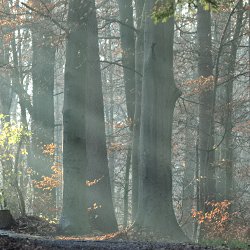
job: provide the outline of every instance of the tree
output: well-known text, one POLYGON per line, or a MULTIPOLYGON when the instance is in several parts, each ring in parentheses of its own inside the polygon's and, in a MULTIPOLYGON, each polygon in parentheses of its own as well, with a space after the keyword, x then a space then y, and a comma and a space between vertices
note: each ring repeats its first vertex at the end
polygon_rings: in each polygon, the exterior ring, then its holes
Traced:
POLYGON ((143 66, 144 34, 144 18, 143 14, 144 2, 143 0, 137 0, 136 3, 136 18, 137 30, 135 48, 135 112, 133 122, 133 131, 132 154, 132 218, 135 219, 136 214, 138 206, 138 178, 139 156, 139 147, 140 127, 141 105, 141 96, 142 82, 143 66))
MULTIPOLYGON (((6 33, 8 32, 8 27, 2 27, 2 28, 0 32, 0 67, 1 73, 0 80, 1 84, 0 99, 0 106, 1 112, 5 115, 9 115, 11 106, 12 96, 10 85, 10 77, 6 67, 9 65, 10 57, 10 51, 9 44, 5 42, 6 33)), ((3 2, 1 7, 1 11, 6 11, 4 10, 8 9, 8 4, 5 2, 3 2)), ((1 22, 5 20, 5 16, 1 14, 0 18, 1 22)))
POLYGON ((69 9, 68 22, 71 31, 68 35, 65 71, 64 125, 64 151, 63 155, 64 169, 64 181, 63 210, 61 220, 61 228, 64 232, 79 233, 87 233, 90 229, 87 207, 90 209, 90 219, 92 227, 105 232, 113 232, 118 229, 113 207, 108 166, 105 136, 103 103, 99 55, 97 25, 95 3, 93 0, 86 1, 83 5, 81 1, 70 1, 69 9))
POLYGON ((200 173, 199 181, 200 187, 200 203, 201 209, 205 209, 205 202, 211 200, 215 199, 215 190, 216 184, 215 180, 214 153, 214 111, 215 93, 213 83, 213 63, 212 58, 211 27, 211 15, 210 10, 205 10, 203 6, 199 5, 198 8, 197 18, 198 20, 197 27, 198 45, 199 46, 198 53, 198 71, 199 79, 204 83, 208 82, 208 85, 204 84, 205 86, 201 91, 199 98, 199 151, 200 173))
MULTIPOLYGON (((32 117, 32 142, 31 151, 29 155, 30 159, 30 165, 35 174, 33 176, 34 180, 41 180, 42 176, 49 176, 51 173, 51 169, 53 162, 50 156, 45 154, 44 151, 45 147, 54 143, 54 78, 55 56, 56 49, 53 43, 52 29, 47 25, 48 21, 42 17, 38 17, 34 14, 34 22, 32 28, 32 71, 33 93, 32 98, 33 102, 32 117)), ((35 200, 36 214, 44 213, 45 212, 41 205, 43 199, 41 190, 36 189, 37 193, 35 200)), ((36 9, 43 10, 44 4, 48 5, 52 2, 48 0, 43 3, 37 3, 36 9)), ((55 202, 55 192, 52 198, 54 204, 55 202)))
POLYGON ((233 148, 233 135, 232 137, 233 129, 233 121, 232 116, 233 112, 233 108, 232 104, 233 100, 233 90, 234 78, 236 63, 237 53, 240 42, 241 31, 242 27, 243 19, 243 2, 239 1, 236 7, 237 13, 237 17, 235 29, 232 40, 230 43, 231 47, 230 49, 229 60, 227 69, 226 84, 226 105, 227 113, 224 125, 225 133, 225 145, 224 143, 226 153, 225 154, 226 167, 225 194, 225 199, 232 200, 233 182, 233 157, 234 153, 233 148))
POLYGON ((133 124, 135 105, 135 35, 135 31, 133 23, 133 11, 132 0, 122 1, 124 0, 118 0, 120 19, 121 23, 120 24, 121 44, 122 50, 122 61, 124 76, 125 86, 126 102, 128 117, 128 119, 131 124, 131 130, 133 124))
POLYGON ((89 10, 89 3, 82 4, 80 0, 72 0, 69 2, 68 21, 68 25, 70 29, 67 40, 66 53, 65 76, 64 97, 63 120, 63 180, 63 208, 60 223, 60 230, 65 233, 77 234, 82 233, 88 233, 90 230, 87 208, 86 185, 85 185, 87 169, 86 140, 85 124, 86 114, 86 86, 87 40, 87 28, 86 24, 87 20, 87 14, 89 10))
POLYGON ((94 0, 87 1, 89 5, 89 9, 87 13, 87 48, 86 89, 85 87, 86 95, 85 113, 86 117, 85 119, 86 127, 86 148, 88 169, 87 172, 87 181, 95 181, 95 184, 89 186, 87 194, 88 194, 88 205, 93 208, 95 203, 98 207, 94 212, 91 218, 95 228, 103 232, 108 233, 113 232, 118 230, 118 228, 115 216, 112 199, 110 180, 108 165, 107 154, 105 131, 104 114, 102 87, 98 41, 98 33, 96 15, 96 9, 94 0))
MULTIPOLYGON (((0 39, 0 67, 2 72, 1 77, 1 84, 0 101, 1 107, 0 105, 1 113, 3 113, 5 115, 9 115, 10 111, 11 101, 12 100, 11 96, 10 81, 8 73, 5 73, 5 68, 9 63, 9 50, 8 45, 4 44, 4 43, 3 39, 0 39)), ((2 32, 1 36, 4 37, 4 33, 2 32)))
POLYGON ((172 193, 171 143, 173 115, 176 100, 180 96, 180 92, 175 85, 173 73, 173 46, 174 20, 172 16, 166 23, 154 24, 151 18, 151 14, 156 1, 151 0, 145 3, 145 19, 144 44, 144 63, 142 93, 140 144, 139 190, 139 199, 136 223, 139 227, 147 228, 155 232, 162 232, 167 235, 171 236, 172 240, 188 240, 178 225, 173 208, 172 193))

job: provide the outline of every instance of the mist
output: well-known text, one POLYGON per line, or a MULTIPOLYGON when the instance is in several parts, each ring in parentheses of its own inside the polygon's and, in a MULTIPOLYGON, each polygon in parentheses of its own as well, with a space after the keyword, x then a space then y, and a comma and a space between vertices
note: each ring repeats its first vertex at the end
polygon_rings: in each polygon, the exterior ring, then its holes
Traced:
POLYGON ((69 239, 93 242, 110 239, 124 242, 123 246, 117 244, 117 249, 134 248, 134 243, 154 242, 153 250, 162 244, 164 250, 182 243, 183 249, 190 244, 198 244, 197 248, 226 245, 246 249, 249 245, 250 216, 248 207, 250 203, 249 162, 250 149, 249 104, 250 90, 249 79, 249 1, 213 1, 99 0, 69 0, 65 1, 53 0, 11 1, 3 0, 0 7, 0 230, 16 232, 15 240, 19 241, 19 233, 50 236, 55 240, 65 240, 64 248, 71 247, 69 239))

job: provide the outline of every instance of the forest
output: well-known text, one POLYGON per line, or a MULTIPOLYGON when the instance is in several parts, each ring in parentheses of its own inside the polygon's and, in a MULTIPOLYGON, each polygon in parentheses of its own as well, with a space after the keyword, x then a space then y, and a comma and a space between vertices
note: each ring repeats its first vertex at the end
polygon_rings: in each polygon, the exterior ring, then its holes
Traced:
MULTIPOLYGON (((229 249, 249 249, 250 245, 250 28, 250 0, 0 0, 0 244, 6 244, 5 249, 15 249, 1 236, 4 231, 15 233, 17 249, 83 249, 66 245, 69 239, 86 240, 91 242, 108 240, 124 242, 124 246, 116 249, 187 249, 185 244, 196 244, 197 248, 225 246, 229 249), (53 235, 53 240, 65 240, 65 246, 36 247, 25 248, 18 237, 20 233, 45 237, 53 235), (130 242, 164 242, 172 246, 146 246, 137 248, 130 242), (181 248, 175 248, 177 243, 184 244, 181 248)), ((112 249, 101 246, 87 249, 112 249)))

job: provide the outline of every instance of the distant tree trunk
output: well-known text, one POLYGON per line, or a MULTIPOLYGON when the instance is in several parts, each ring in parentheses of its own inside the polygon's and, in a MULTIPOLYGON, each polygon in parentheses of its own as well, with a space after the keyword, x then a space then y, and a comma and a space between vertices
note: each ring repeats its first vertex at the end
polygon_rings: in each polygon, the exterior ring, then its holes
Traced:
MULTIPOLYGON (((108 123, 107 127, 108 135, 108 147, 112 148, 112 144, 115 142, 114 129, 114 69, 113 65, 110 65, 107 78, 108 78, 109 85, 108 90, 109 88, 109 104, 107 109, 107 113, 106 117, 108 118, 108 123)), ((115 188, 115 152, 112 150, 110 150, 109 155, 108 164, 109 162, 109 169, 111 185, 111 191, 113 196, 114 196, 115 188)), ((112 41, 113 40, 109 39, 107 47, 108 53, 108 60, 112 62, 113 61, 112 48, 112 41)), ((111 25, 109 25, 108 28, 107 36, 111 36, 111 25)))
POLYGON ((193 237, 194 222, 191 216, 191 211, 194 206, 194 190, 196 181, 195 176, 195 148, 190 147, 191 142, 193 146, 195 143, 194 139, 194 135, 189 127, 191 123, 187 113, 186 123, 185 134, 185 167, 183 181, 183 185, 182 208, 182 228, 183 230, 190 239, 193 237))
POLYGON ((207 89, 202 89, 199 99, 199 138, 200 146, 199 144, 200 153, 199 151, 200 161, 200 201, 202 205, 200 209, 205 209, 205 202, 211 200, 215 199, 215 183, 214 151, 213 149, 214 143, 214 103, 215 99, 214 94, 215 94, 214 89, 212 77, 213 77, 213 70, 211 36, 211 16, 210 11, 204 10, 202 6, 198 5, 198 20, 197 28, 198 34, 199 53, 198 60, 198 73, 200 77, 211 78, 211 86, 207 89))
POLYGON ((99 208, 94 211, 95 216, 92 218, 96 229, 106 233, 117 231, 118 229, 113 206, 109 173, 107 157, 107 153, 105 131, 104 113, 102 88, 99 53, 98 40, 98 34, 96 14, 95 4, 94 0, 85 1, 89 4, 89 9, 87 23, 87 34, 88 40, 87 49, 87 60, 86 103, 86 107, 85 111, 86 115, 86 143, 88 171, 87 180, 92 181, 96 180, 98 182, 88 188, 88 202, 91 207, 95 202, 99 208))
POLYGON ((136 6, 136 13, 137 33, 135 47, 135 110, 133 126, 132 159, 132 219, 134 220, 136 216, 138 205, 138 178, 139 156, 139 147, 140 127, 141 105, 141 99, 142 79, 143 69, 144 35, 144 16, 143 14, 144 0, 138 0, 135 2, 136 6))
POLYGON ((33 122, 32 131, 33 132, 32 141, 34 153, 34 161, 35 161, 33 166, 39 174, 39 176, 49 174, 50 163, 42 153, 44 145, 53 143, 54 129, 54 103, 53 99, 54 81, 55 49, 52 44, 49 31, 44 31, 37 29, 39 30, 33 30, 32 37, 32 45, 33 55, 32 68, 33 90, 33 114, 32 118, 33 122))
MULTIPOLYGON (((53 96, 54 92, 54 76, 55 54, 56 50, 53 45, 51 29, 46 26, 46 20, 42 20, 40 24, 34 24, 32 31, 32 49, 33 53, 32 60, 32 70, 33 92, 32 130, 32 142, 31 153, 29 154, 31 167, 34 172, 33 179, 40 181, 43 176, 49 176, 51 173, 51 168, 53 161, 51 155, 44 155, 44 145, 54 144, 54 100, 53 96)), ((36 189, 38 197, 35 197, 34 212, 38 214, 46 212, 41 205, 41 197, 42 191, 36 189)), ((55 207, 55 194, 51 205, 55 207)), ((48 0, 44 2, 48 5, 51 1, 48 0)))
POLYGON ((172 185, 171 146, 173 114, 176 101, 180 94, 180 92, 175 85, 173 73, 173 47, 174 21, 171 17, 167 23, 154 24, 151 19, 151 15, 153 7, 156 1, 150 0, 145 2, 145 13, 146 17, 144 39, 144 64, 142 94, 142 107, 141 120, 140 143, 140 158, 139 181, 139 198, 138 211, 136 219, 136 225, 140 227, 149 229, 150 231, 162 233, 169 236, 174 240, 178 241, 187 239, 178 224, 174 213, 172 197, 172 185))
POLYGON ((122 50, 122 60, 124 76, 127 111, 129 122, 131 123, 130 127, 132 130, 133 118, 134 120, 135 100, 135 39, 133 17, 133 11, 132 0, 118 0, 119 9, 121 25, 120 23, 121 44, 122 50))
MULTIPOLYGON (((13 183, 17 193, 19 200, 19 205, 20 211, 22 216, 25 216, 26 212, 25 201, 23 193, 19 183, 18 172, 21 171, 20 168, 19 163, 20 153, 22 146, 24 138, 21 138, 19 142, 17 147, 17 151, 15 155, 15 159, 13 164, 14 178, 13 183)), ((23 84, 22 79, 22 71, 19 63, 23 60, 21 60, 22 55, 20 49, 18 52, 17 49, 15 35, 13 32, 13 37, 11 41, 12 54, 13 58, 13 66, 14 66, 12 79, 12 83, 16 86, 21 85, 23 84)), ((21 113, 21 121, 23 126, 25 126, 25 129, 29 129, 28 128, 26 117, 26 110, 22 101, 20 101, 21 113)))
POLYGON ((87 44, 87 14, 89 10, 89 4, 82 4, 82 0, 69 0, 68 24, 70 29, 67 39, 66 54, 65 76, 64 95, 63 124, 64 127, 63 136, 63 206, 60 224, 60 231, 64 233, 75 234, 88 233, 90 229, 87 207, 87 200, 86 187, 85 183, 87 176, 86 134, 85 130, 86 110, 86 84, 87 44))
POLYGON ((129 147, 127 151, 126 165, 125 172, 125 178, 124 185, 125 183, 124 190, 124 209, 123 226, 125 228, 126 228, 128 224, 128 220, 129 212, 128 210, 129 206, 129 176, 131 161, 131 147, 129 147))
MULTIPOLYGON (((249 31, 248 38, 248 61, 249 67, 250 69, 250 33, 249 31)), ((249 69, 248 77, 248 99, 250 102, 250 71, 249 69)), ((248 11, 248 27, 250 30, 250 11, 248 11)), ((250 141, 249 139, 248 145, 249 151, 250 149, 250 141)), ((248 2, 248 6, 250 6, 250 0, 248 2)), ((249 113, 248 118, 249 120, 250 118, 250 112, 249 113)), ((249 155, 247 159, 249 159, 250 161, 250 157, 249 155)), ((249 112, 250 110, 250 108, 249 106, 248 110, 249 112)))
MULTIPOLYGON (((210 85, 202 89, 199 98, 199 164, 200 162, 199 181, 199 209, 205 212, 209 211, 210 207, 207 203, 209 201, 215 200, 216 196, 216 191, 215 168, 214 163, 215 159, 214 142, 214 116, 215 94, 216 94, 215 90, 213 74, 212 48, 211 37, 211 15, 210 10, 204 10, 203 5, 198 5, 197 21, 198 51, 198 72, 200 79, 204 78, 210 85)), ((199 231, 199 240, 204 237, 205 229, 203 228, 204 224, 201 224, 201 227, 198 227, 199 231)))
MULTIPOLYGON (((119 11, 121 24, 120 25, 121 42, 122 52, 122 60, 124 76, 126 98, 127 114, 129 124, 130 132, 130 138, 132 138, 132 135, 135 110, 135 34, 133 16, 133 9, 132 0, 128 0, 126 1, 122 0, 118 0, 119 11)), ((125 180, 124 197, 124 219, 123 226, 126 227, 128 218, 128 192, 129 186, 128 186, 131 161, 131 145, 128 145, 129 149, 127 153, 125 180)), ((129 140, 130 144, 132 140, 129 140)))
POLYGON ((232 115, 233 106, 232 108, 233 98, 233 89, 234 77, 236 62, 237 51, 239 46, 243 19, 243 1, 239 1, 239 5, 237 7, 238 12, 237 13, 237 18, 235 30, 231 44, 231 48, 229 60, 227 77, 228 79, 226 87, 226 98, 227 114, 226 121, 224 125, 225 131, 225 139, 226 159, 225 157, 226 163, 226 183, 225 181, 226 187, 225 186, 226 194, 226 200, 232 200, 233 182, 233 149, 232 130, 233 126, 232 115))
MULTIPOLYGON (((214 33, 215 41, 221 48, 221 59, 220 70, 220 75, 224 78, 226 77, 227 73, 228 66, 230 54, 230 46, 225 46, 225 44, 230 44, 231 34, 231 21, 227 26, 228 18, 228 12, 222 14, 220 22, 216 24, 214 33), (224 41, 220 41, 219 37, 222 35, 218 32, 225 26, 225 22, 227 27, 224 28, 224 41)), ((220 164, 216 164, 216 200, 221 201, 225 200, 225 180, 226 182, 225 173, 225 167, 224 162, 226 155, 225 138, 221 143, 220 148, 215 153, 215 162, 219 161, 220 164)), ((226 89, 228 85, 224 84, 217 87, 216 96, 216 105, 221 108, 221 115, 222 119, 221 119, 224 123, 227 118, 227 110, 226 89)), ((225 137, 225 125, 226 124, 222 124, 221 131, 222 136, 225 137)), ((220 143, 221 137, 219 136, 217 140, 216 144, 220 143)), ((215 138, 216 141, 216 135, 215 138)))
MULTIPOLYGON (((11 82, 10 77, 8 72, 7 71, 4 75, 3 72, 0 77, 0 89, 1 87, 0 96, 0 112, 4 114, 5 115, 9 115, 12 98, 11 87, 11 82)), ((9 64, 9 46, 7 46, 2 38, 4 38, 4 34, 3 29, 1 32, 0 30, 0 35, 1 39, 0 40, 0 68, 4 68, 3 69, 9 64)))

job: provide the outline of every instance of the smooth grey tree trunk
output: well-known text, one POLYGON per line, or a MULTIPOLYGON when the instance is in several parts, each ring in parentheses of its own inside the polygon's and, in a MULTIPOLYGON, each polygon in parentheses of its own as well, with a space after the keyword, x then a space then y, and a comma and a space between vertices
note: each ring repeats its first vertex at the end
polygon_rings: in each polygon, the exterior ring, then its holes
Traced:
MULTIPOLYGON (((123 70, 124 74, 125 90, 127 111, 127 115, 129 123, 130 132, 130 136, 132 140, 132 133, 134 125, 135 105, 135 78, 136 80, 135 71, 135 35, 133 13, 133 9, 132 0, 128 0, 126 1, 122 0, 118 0, 119 11, 120 15, 120 33, 121 37, 122 57, 123 70)), ((123 226, 126 227, 128 219, 128 185, 129 173, 131 162, 131 144, 129 147, 127 154, 125 179, 124 198, 124 219, 123 226)))
MULTIPOLYGON (((41 20, 41 24, 35 24, 32 28, 32 73, 33 93, 32 98, 33 102, 32 119, 32 124, 31 128, 32 132, 32 139, 31 151, 29 154, 29 162, 30 166, 34 172, 32 178, 37 181, 41 180, 43 176, 50 176, 51 172, 51 167, 53 164, 52 156, 44 153, 44 146, 54 143, 54 100, 53 96, 54 92, 54 77, 55 55, 56 49, 53 44, 53 38, 51 28, 48 28, 46 20, 41 20)), ((36 188, 35 191, 36 192, 35 196, 34 213, 38 215, 41 213, 44 214, 48 209, 43 207, 42 196, 44 192, 36 188)), ((52 200, 50 206, 55 209, 55 193, 53 189, 52 200)), ((48 4, 52 2, 48 0, 44 4, 48 4)))
MULTIPOLYGON (((214 138, 214 111, 216 90, 214 85, 212 52, 211 31, 211 15, 210 10, 205 10, 202 5, 198 5, 197 22, 198 53, 198 74, 200 78, 211 79, 208 88, 202 89, 199 98, 199 168, 199 181, 198 208, 204 212, 210 211, 210 205, 206 202, 212 201, 216 199, 216 189, 215 168, 214 161, 215 163, 214 138)), ((204 224, 201 224, 201 226, 196 228, 200 231, 197 233, 199 240, 203 238, 205 233, 204 224)))
POLYGON ((124 76, 125 86, 126 102, 128 118, 130 123, 131 123, 130 127, 131 131, 134 117, 135 103, 135 39, 133 17, 133 11, 132 0, 118 0, 119 11, 121 24, 120 25, 121 46, 122 48, 122 61, 124 76))
MULTIPOLYGON (((18 177, 20 171, 21 173, 20 159, 20 153, 25 136, 22 136, 17 146, 17 150, 15 156, 15 160, 12 165, 13 165, 14 177, 13 183, 19 199, 19 206, 21 214, 21 216, 25 216, 26 212, 25 200, 23 192, 20 186, 19 178, 18 177)), ((22 70, 20 63, 22 61, 21 59, 22 55, 21 53, 21 49, 17 48, 15 34, 13 34, 13 37, 11 41, 11 45, 13 61, 13 65, 14 67, 12 77, 12 83, 17 86, 18 85, 23 85, 22 70)), ((20 101, 21 113, 21 121, 23 126, 28 130, 28 127, 26 117, 26 110, 22 101, 20 101)))
MULTIPOLYGON (((7 72, 3 75, 3 77, 1 73, 0 80, 0 85, 1 89, 0 94, 0 104, 1 104, 0 108, 0 112, 5 115, 9 115, 10 114, 10 110, 12 98, 11 87, 11 82, 10 77, 8 72, 7 72)), ((0 41, 0 67, 2 68, 6 67, 9 63, 9 46, 6 44, 5 44, 3 39, 1 38, 0 41)), ((0 37, 5 37, 4 36, 4 31, 2 30, 0 34, 0 37)))
POLYGON ((89 4, 82 4, 82 0, 72 0, 69 2, 68 23, 70 30, 67 38, 64 95, 63 122, 64 129, 63 134, 63 208, 60 223, 59 231, 66 234, 81 234, 88 233, 90 229, 87 207, 86 180, 87 166, 85 120, 86 118, 86 83, 87 45, 87 14, 89 10, 89 4))
POLYGON ((140 135, 140 156, 139 179, 139 199, 138 210, 136 220, 136 226, 167 235, 173 240, 178 241, 183 241, 188 240, 177 223, 173 207, 172 194, 172 185, 171 146, 173 114, 176 100, 180 95, 180 91, 176 88, 173 73, 173 45, 174 21, 171 17, 167 23, 153 24, 150 14, 156 1, 149 0, 145 2, 145 17, 146 15, 144 38, 144 66, 143 75, 142 98, 141 128, 140 135))
POLYGON ((98 41, 98 34, 96 14, 95 4, 95 0, 86 1, 89 5, 89 9, 87 23, 87 71, 86 75, 87 79, 86 84, 86 107, 85 111, 86 115, 86 148, 88 169, 87 170, 87 180, 92 181, 97 180, 97 183, 88 188, 88 203, 91 207, 95 202, 99 208, 93 211, 92 222, 94 227, 99 230, 106 233, 114 232, 118 230, 117 222, 115 217, 112 199, 110 180, 108 165, 107 154, 105 131, 104 113, 102 89, 98 41))
POLYGON ((34 170, 38 172, 40 178, 43 175, 48 175, 50 172, 51 163, 43 153, 43 149, 44 145, 53 143, 54 129, 54 102, 53 98, 54 82, 54 74, 55 52, 55 48, 51 47, 51 45, 45 43, 50 43, 47 38, 43 39, 44 34, 40 33, 33 34, 36 31, 33 31, 32 41, 33 53, 32 69, 33 89, 33 102, 32 125, 32 133, 33 131, 32 141, 34 157, 32 160, 32 166, 34 170))
MULTIPOLYGON (((200 195, 201 209, 205 209, 205 202, 213 200, 215 197, 215 193, 216 181, 215 183, 214 150, 213 148, 214 144, 214 109, 215 93, 214 89, 213 82, 211 82, 211 88, 202 90, 200 94, 199 101, 199 150, 200 172, 200 195)), ((209 78, 213 76, 213 69, 211 37, 211 16, 210 11, 204 10, 200 4, 198 7, 198 12, 197 16, 198 20, 197 26, 198 44, 199 48, 198 51, 198 71, 199 77, 209 78)))
POLYGON ((195 137, 193 132, 191 128, 190 129, 191 121, 190 116, 188 113, 186 118, 185 139, 185 167, 183 181, 183 185, 182 208, 182 228, 183 230, 190 239, 192 239, 193 235, 194 225, 194 221, 191 215, 191 211, 194 206, 194 194, 196 181, 195 176, 195 147, 190 147, 191 143, 195 146, 195 137))
MULTIPOLYGON (((112 147, 112 144, 115 143, 114 128, 114 107, 115 103, 114 98, 114 89, 115 91, 114 82, 114 69, 113 65, 110 65, 109 70, 107 76, 109 83, 109 107, 107 112, 108 122, 107 126, 108 136, 108 147, 112 147)), ((111 184, 111 188, 112 196, 114 196, 115 188, 115 153, 112 149, 109 153, 109 160, 108 158, 109 166, 110 180, 111 184)), ((108 59, 111 63, 113 61, 112 48, 112 41, 113 40, 109 39, 107 47, 108 51, 108 59)), ((108 28, 107 36, 111 36, 111 25, 109 25, 108 28)))
POLYGON ((227 115, 226 120, 224 125, 225 133, 225 145, 224 143, 226 154, 225 153, 226 166, 226 171, 225 192, 226 190, 225 198, 228 200, 232 200, 233 196, 233 162, 234 158, 233 141, 232 133, 233 125, 233 109, 232 105, 233 101, 233 87, 237 53, 240 42, 240 38, 243 20, 243 2, 239 0, 239 4, 237 7, 237 16, 236 25, 233 37, 231 43, 231 48, 228 67, 227 78, 228 80, 226 84, 226 99, 227 115))
POLYGON ((144 18, 143 11, 145 0, 138 0, 135 2, 136 10, 136 19, 137 29, 135 47, 135 110, 133 126, 132 151, 132 210, 132 219, 134 220, 136 216, 138 205, 138 178, 139 156, 139 147, 140 127, 141 105, 141 97, 142 81, 143 67, 144 53, 143 55, 144 49, 144 18))
POLYGON ((130 146, 127 150, 126 164, 125 169, 124 189, 124 194, 123 198, 124 206, 123 226, 123 228, 126 228, 128 224, 129 214, 129 181, 129 177, 131 161, 131 148, 130 146))

